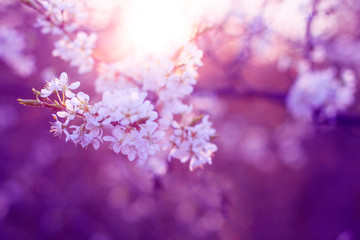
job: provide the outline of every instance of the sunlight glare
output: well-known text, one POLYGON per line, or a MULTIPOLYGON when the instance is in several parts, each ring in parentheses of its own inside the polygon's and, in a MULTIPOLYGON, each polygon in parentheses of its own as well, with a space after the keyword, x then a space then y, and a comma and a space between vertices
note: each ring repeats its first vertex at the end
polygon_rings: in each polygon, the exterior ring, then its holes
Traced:
POLYGON ((123 13, 123 27, 121 30, 122 37, 127 46, 130 45, 133 53, 156 55, 166 54, 175 48, 187 42, 191 37, 194 26, 205 19, 207 24, 215 22, 213 20, 223 17, 229 6, 230 0, 199 0, 195 1, 191 0, 129 0, 123 13))
POLYGON ((172 47, 187 41, 190 36, 192 28, 191 24, 191 19, 187 18, 184 12, 185 9, 180 0, 155 0, 151 1, 143 0, 133 0, 126 10, 125 21, 124 37, 132 44, 136 51, 149 54, 158 53, 162 53, 172 47))

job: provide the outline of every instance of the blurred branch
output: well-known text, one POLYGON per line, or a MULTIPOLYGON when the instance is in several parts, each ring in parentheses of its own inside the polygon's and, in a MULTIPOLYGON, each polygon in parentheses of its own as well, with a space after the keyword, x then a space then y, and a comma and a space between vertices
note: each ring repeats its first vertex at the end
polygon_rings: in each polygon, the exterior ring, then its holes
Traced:
MULTIPOLYGON (((214 94, 221 98, 227 98, 241 100, 248 100, 253 98, 260 99, 273 102, 274 103, 285 106, 287 93, 267 91, 263 90, 252 89, 238 90, 233 87, 226 87, 224 88, 220 88, 207 91, 203 90, 196 90, 195 95, 199 95, 201 96, 206 95, 210 96, 214 94)), ((324 119, 319 116, 314 116, 313 120, 313 124, 318 126, 341 127, 360 127, 360 115, 339 114, 335 118, 331 119, 324 119)))
POLYGON ((236 88, 232 87, 224 87, 226 88, 212 89, 211 91, 207 92, 208 91, 197 90, 196 93, 200 95, 209 95, 214 94, 220 97, 225 98, 241 99, 252 98, 256 98, 273 101, 274 102, 280 104, 285 104, 286 95, 285 93, 273 92, 262 90, 253 89, 237 90, 236 88))
POLYGON ((314 46, 313 45, 313 39, 312 35, 311 30, 312 25, 315 18, 318 13, 317 9, 319 4, 321 0, 313 0, 311 13, 310 14, 306 22, 306 29, 305 38, 306 42, 305 49, 305 56, 308 60, 310 57, 310 53, 312 50, 314 46))
POLYGON ((215 90, 215 94, 219 95, 220 96, 227 96, 233 98, 257 98, 269 100, 274 101, 281 104, 284 104, 286 98, 286 94, 284 93, 273 92, 262 90, 251 89, 247 89, 239 91, 232 87, 227 87, 229 88, 226 88, 215 90))
POLYGON ((356 115, 338 114, 334 119, 328 120, 314 120, 315 125, 324 126, 345 127, 360 127, 360 115, 356 115))

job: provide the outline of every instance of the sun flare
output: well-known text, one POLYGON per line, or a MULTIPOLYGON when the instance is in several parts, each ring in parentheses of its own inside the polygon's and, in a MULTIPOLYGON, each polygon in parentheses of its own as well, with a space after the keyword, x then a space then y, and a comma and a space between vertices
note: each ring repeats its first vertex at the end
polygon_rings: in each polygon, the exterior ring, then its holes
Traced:
POLYGON ((130 43, 135 50, 140 52, 149 54, 162 53, 172 47, 187 41, 190 36, 192 28, 192 19, 186 16, 184 6, 180 0, 156 0, 152 1, 142 0, 133 0, 125 13, 124 26, 124 31, 123 33, 126 41, 130 43))
POLYGON ((187 0, 130 0, 127 4, 122 16, 121 37, 126 44, 133 53, 144 54, 164 54, 187 42, 191 36, 194 27, 201 21, 205 20, 209 23, 208 19, 214 19, 216 16, 224 13, 228 7, 229 0, 199 0, 195 1, 187 0))

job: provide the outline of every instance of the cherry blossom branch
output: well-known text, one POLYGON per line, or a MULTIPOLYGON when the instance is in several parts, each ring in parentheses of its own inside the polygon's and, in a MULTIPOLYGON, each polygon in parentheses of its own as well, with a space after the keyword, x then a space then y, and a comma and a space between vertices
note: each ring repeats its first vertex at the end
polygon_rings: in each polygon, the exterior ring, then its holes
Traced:
POLYGON ((136 159, 140 162, 145 162, 161 150, 166 130, 173 133, 168 135, 167 146, 170 151, 167 159, 176 158, 183 162, 189 162, 189 169, 193 170, 207 163, 211 165, 213 154, 218 148, 211 141, 215 135, 215 131, 208 120, 209 116, 202 116, 195 118, 190 122, 183 121, 179 122, 172 121, 170 126, 164 125, 164 119, 159 119, 158 114, 149 100, 145 100, 146 94, 141 92, 136 88, 112 92, 105 92, 101 101, 92 105, 88 104, 90 97, 81 91, 76 94, 71 92, 80 86, 80 82, 69 83, 67 73, 62 73, 59 78, 54 78, 40 91, 33 90, 36 100, 24 99, 18 99, 19 103, 25 106, 36 107, 45 107, 57 112, 52 115, 55 120, 52 124, 50 131, 56 136, 66 135, 66 141, 70 141, 85 148, 90 144, 97 150, 103 142, 110 142, 110 148, 116 153, 122 153, 131 161, 136 159), (74 124, 73 120, 77 117, 81 119, 81 123, 74 124), (50 99, 53 94, 58 99, 50 99), (66 120, 61 122, 58 117, 66 120))

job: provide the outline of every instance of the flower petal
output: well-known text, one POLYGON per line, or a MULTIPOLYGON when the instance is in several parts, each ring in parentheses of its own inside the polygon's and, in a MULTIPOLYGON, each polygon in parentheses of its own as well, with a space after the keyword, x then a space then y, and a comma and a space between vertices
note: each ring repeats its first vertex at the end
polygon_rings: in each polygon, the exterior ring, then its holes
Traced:
POLYGON ((68 82, 68 77, 67 73, 63 72, 62 72, 60 76, 60 80, 59 78, 61 84, 64 85, 68 82))
POLYGON ((100 145, 100 141, 96 139, 94 139, 92 143, 94 149, 97 150, 99 149, 100 145))
POLYGON ((74 97, 71 99, 71 103, 75 106, 81 105, 81 104, 80 100, 76 97, 74 97))
POLYGON ((42 94, 40 94, 41 96, 42 97, 44 98, 50 96, 53 92, 54 91, 45 90, 47 89, 42 89, 40 93, 42 94))
POLYGON ((73 90, 78 88, 80 86, 80 82, 78 81, 75 82, 71 84, 70 84, 68 88, 73 90))
POLYGON ((88 102, 90 99, 89 95, 86 94, 82 92, 80 92, 77 94, 77 98, 78 97, 80 101, 84 102, 88 102))
POLYGON ((109 136, 104 136, 103 139, 105 141, 114 142, 117 140, 113 137, 109 136))
POLYGON ((68 113, 65 111, 59 111, 58 113, 57 111, 57 116, 61 118, 64 118, 68 116, 68 113))
POLYGON ((69 90, 65 90, 67 91, 65 93, 66 97, 71 98, 72 98, 76 95, 69 90))

